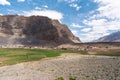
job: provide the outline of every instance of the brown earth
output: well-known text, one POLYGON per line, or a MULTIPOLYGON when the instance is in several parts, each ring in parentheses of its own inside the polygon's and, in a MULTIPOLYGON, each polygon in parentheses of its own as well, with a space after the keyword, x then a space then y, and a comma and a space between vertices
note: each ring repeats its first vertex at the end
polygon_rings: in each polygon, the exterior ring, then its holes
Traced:
POLYGON ((72 76, 72 77, 76 77, 76 80, 120 80, 120 59, 119 57, 115 57, 99 56, 88 55, 70 54, 66 54, 61 56, 60 57, 40 60, 40 61, 29 62, 17 64, 16 65, 6 66, 0 67, 0 80, 54 80, 59 77, 63 77, 65 80, 69 80, 67 79, 72 76))

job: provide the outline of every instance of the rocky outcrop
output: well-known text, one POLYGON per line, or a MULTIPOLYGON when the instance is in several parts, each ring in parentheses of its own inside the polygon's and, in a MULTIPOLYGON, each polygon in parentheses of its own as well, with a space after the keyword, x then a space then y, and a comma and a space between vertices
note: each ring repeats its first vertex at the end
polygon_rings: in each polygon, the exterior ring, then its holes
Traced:
POLYGON ((61 44, 68 43, 80 42, 79 38, 75 37, 72 33, 68 28, 66 25, 59 23, 60 22, 56 20, 52 20, 47 17, 39 16, 32 16, 28 17, 16 15, 7 15, 3 16, 0 16, 0 45, 50 45, 48 44, 53 45, 57 45, 61 44))

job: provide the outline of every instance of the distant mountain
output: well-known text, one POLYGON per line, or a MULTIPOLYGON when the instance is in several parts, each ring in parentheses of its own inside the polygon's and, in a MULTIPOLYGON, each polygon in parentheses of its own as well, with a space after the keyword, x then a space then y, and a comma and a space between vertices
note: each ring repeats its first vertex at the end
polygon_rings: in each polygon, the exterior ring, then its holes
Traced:
POLYGON ((59 23, 59 21, 57 20, 52 20, 47 17, 41 16, 32 16, 28 17, 16 15, 7 15, 3 16, 0 16, 0 46, 4 45, 7 46, 11 46, 9 47, 23 45, 25 46, 30 45, 34 45, 32 46, 36 45, 40 46, 41 45, 47 45, 47 47, 50 43, 52 45, 68 43, 80 42, 79 38, 73 35, 73 34, 68 28, 66 25, 59 23))
POLYGON ((97 42, 120 42, 120 31, 113 33, 109 35, 102 37, 97 40, 94 41, 97 42))

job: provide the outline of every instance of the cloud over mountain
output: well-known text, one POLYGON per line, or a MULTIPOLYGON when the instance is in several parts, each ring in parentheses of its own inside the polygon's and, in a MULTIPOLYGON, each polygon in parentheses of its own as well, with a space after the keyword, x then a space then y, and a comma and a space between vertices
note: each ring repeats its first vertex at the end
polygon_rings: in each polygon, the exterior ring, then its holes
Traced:
POLYGON ((9 1, 5 0, 0 0, 0 4, 3 5, 11 5, 9 1))
POLYGON ((94 2, 98 4, 98 8, 97 9, 90 12, 89 15, 91 16, 88 16, 88 19, 84 19, 83 23, 91 28, 92 31, 87 33, 85 37, 86 37, 86 41, 87 40, 91 39, 87 36, 91 36, 91 37, 93 36, 92 40, 93 38, 93 40, 103 36, 107 35, 111 33, 111 31, 115 31, 120 30, 120 25, 119 27, 120 23, 120 8, 119 4, 120 6, 120 1, 110 0, 94 0, 94 2), (88 34, 90 35, 87 35, 88 34))
POLYGON ((60 21, 61 21, 62 17, 63 19, 63 14, 57 11, 53 10, 32 10, 30 11, 26 12, 28 11, 24 11, 24 15, 29 16, 33 15, 46 16, 52 19, 56 19, 60 21))

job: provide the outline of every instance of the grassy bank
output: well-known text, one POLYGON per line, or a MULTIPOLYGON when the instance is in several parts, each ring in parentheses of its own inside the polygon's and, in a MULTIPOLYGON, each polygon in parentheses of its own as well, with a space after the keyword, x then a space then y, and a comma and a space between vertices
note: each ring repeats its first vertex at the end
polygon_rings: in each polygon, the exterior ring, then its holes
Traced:
POLYGON ((120 49, 109 49, 107 50, 99 50, 94 52, 95 54, 93 55, 104 56, 111 56, 120 57, 120 49))
POLYGON ((87 54, 87 52, 85 51, 81 51, 67 50, 50 50, 36 49, 22 49, 18 48, 20 49, 0 49, 0 66, 5 65, 16 64, 17 63, 30 61, 34 61, 39 60, 43 58, 50 57, 55 57, 60 55, 64 53, 74 53, 87 54))
POLYGON ((103 56, 113 56, 120 57, 120 52, 100 52, 94 55, 103 56))

